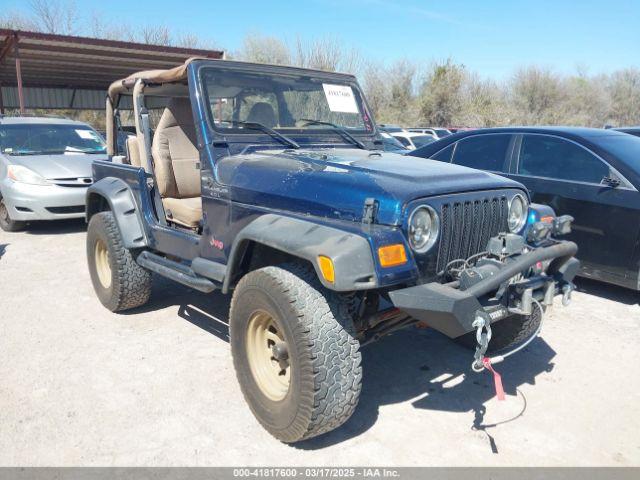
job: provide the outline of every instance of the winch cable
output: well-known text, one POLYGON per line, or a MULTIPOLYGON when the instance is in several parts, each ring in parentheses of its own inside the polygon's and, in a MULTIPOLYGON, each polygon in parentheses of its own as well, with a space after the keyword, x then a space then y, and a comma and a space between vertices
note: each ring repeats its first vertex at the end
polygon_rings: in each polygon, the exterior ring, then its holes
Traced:
MULTIPOLYGON (((493 374, 496 392, 497 400, 504 400, 505 398, 500 374, 493 369, 492 365, 500 363, 510 356, 525 348, 536 338, 540 335, 542 329, 544 317, 544 311, 538 300, 532 299, 540 313, 540 324, 534 333, 522 344, 504 354, 491 357, 483 356, 486 350, 492 335, 489 333, 485 346, 479 343, 476 353, 482 352, 482 356, 475 355, 471 367, 474 372, 478 373, 486 369, 493 374)), ((484 323, 478 326, 478 332, 481 332, 482 328, 489 327, 484 323)), ((490 326, 487 330, 490 332, 490 326)))

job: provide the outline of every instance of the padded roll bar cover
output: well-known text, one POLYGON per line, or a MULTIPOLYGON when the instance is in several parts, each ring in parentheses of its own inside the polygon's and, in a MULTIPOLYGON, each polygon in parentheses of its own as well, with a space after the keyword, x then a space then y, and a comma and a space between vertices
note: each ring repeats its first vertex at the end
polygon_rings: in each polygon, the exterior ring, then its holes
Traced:
POLYGON ((295 218, 272 214, 266 214, 254 220, 242 229, 236 237, 229 256, 228 271, 224 281, 223 292, 227 292, 238 268, 246 248, 252 241, 284 252, 311 262, 314 267, 321 282, 326 288, 336 291, 350 291, 376 288, 377 279, 372 251, 368 241, 364 237, 334 228, 295 218), (332 259, 335 272, 335 280, 332 284, 323 278, 317 260, 318 255, 324 255, 332 259))
POLYGON ((98 212, 97 208, 99 199, 102 198, 108 203, 118 225, 125 248, 142 248, 148 246, 148 240, 142 226, 142 220, 131 190, 129 186, 122 180, 114 177, 106 177, 99 180, 87 189, 86 198, 86 221, 88 222, 93 215, 98 212))

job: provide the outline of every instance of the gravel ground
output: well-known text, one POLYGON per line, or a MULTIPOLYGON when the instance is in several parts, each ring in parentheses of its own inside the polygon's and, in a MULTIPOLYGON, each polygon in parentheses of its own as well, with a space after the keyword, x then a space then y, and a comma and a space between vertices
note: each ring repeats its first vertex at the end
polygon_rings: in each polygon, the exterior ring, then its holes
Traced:
POLYGON ((508 400, 500 403, 493 398, 493 381, 487 373, 473 374, 469 369, 472 354, 432 331, 409 328, 364 349, 364 385, 359 408, 343 428, 294 447, 277 442, 261 429, 244 403, 233 372, 227 337, 228 298, 197 293, 157 277, 150 304, 128 314, 113 314, 102 307, 93 292, 86 266, 83 222, 34 225, 25 233, 0 233, 0 465, 54 466, 283 465, 581 465, 640 466, 640 293, 583 280, 570 308, 556 307, 546 321, 542 336, 523 352, 497 367, 503 377, 508 400))

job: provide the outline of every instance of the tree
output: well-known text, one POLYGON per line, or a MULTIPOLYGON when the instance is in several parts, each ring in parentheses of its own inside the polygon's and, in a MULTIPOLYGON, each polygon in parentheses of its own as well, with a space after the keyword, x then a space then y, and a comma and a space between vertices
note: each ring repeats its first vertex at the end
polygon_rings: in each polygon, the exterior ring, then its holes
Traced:
POLYGON ((376 120, 380 123, 398 123, 404 125, 413 124, 418 121, 418 111, 416 97, 417 70, 414 64, 406 60, 399 60, 389 67, 376 63, 370 63, 365 66, 363 73, 364 83, 363 87, 376 120))
POLYGON ((338 39, 334 37, 324 37, 310 41, 304 41, 298 36, 295 46, 295 54, 293 57, 293 64, 300 67, 328 71, 338 71, 350 73, 358 73, 362 66, 362 60, 358 51, 352 48, 345 48, 342 42, 338 39))
POLYGON ((559 77, 548 69, 534 66, 518 69, 512 80, 510 90, 511 102, 516 113, 515 122, 526 125, 549 124, 561 123, 562 119, 561 110, 561 105, 565 98, 564 90, 559 77))
POLYGON ((611 75, 611 79, 608 88, 611 98, 611 119, 618 125, 633 125, 640 124, 640 69, 636 68, 630 68, 615 72, 611 75))
POLYGON ((71 0, 30 0, 30 4, 33 14, 32 13, 33 22, 39 31, 47 33, 69 35, 77 34, 79 29, 79 20, 77 8, 75 2, 71 0))
POLYGON ((432 64, 421 89, 420 100, 420 121, 427 125, 446 126, 455 124, 457 119, 461 117, 463 104, 461 95, 463 86, 467 73, 464 65, 454 63, 450 58, 445 61, 432 64))
POLYGON ((257 33, 248 33, 244 38, 242 47, 237 55, 240 60, 251 62, 273 64, 290 65, 292 60, 291 53, 289 48, 284 41, 272 36, 267 36, 257 33))

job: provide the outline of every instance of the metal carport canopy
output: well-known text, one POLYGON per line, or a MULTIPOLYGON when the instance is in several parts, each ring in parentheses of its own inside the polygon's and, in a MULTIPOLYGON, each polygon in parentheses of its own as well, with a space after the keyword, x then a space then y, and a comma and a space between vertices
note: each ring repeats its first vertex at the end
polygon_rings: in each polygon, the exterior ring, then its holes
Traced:
POLYGON ((22 113, 27 109, 103 109, 107 89, 111 82, 141 70, 168 69, 183 63, 190 57, 224 58, 223 51, 152 45, 128 42, 4 29, 0 29, 0 114, 7 108, 19 108, 22 113))

